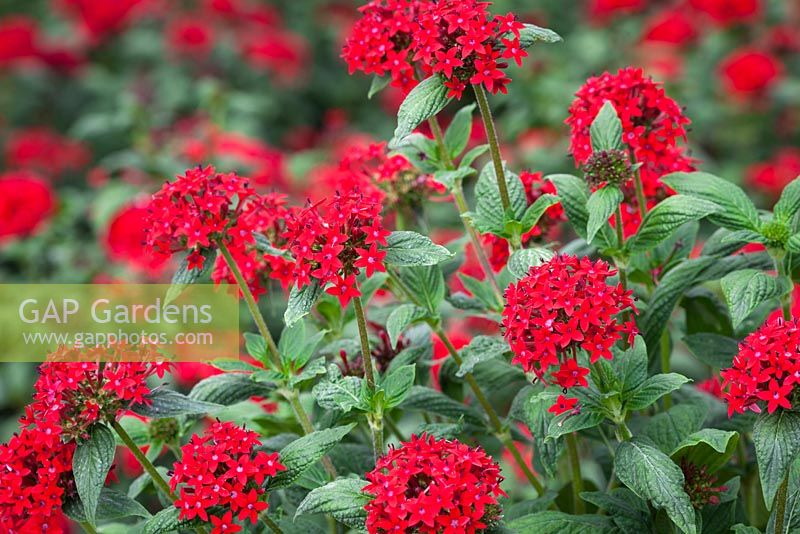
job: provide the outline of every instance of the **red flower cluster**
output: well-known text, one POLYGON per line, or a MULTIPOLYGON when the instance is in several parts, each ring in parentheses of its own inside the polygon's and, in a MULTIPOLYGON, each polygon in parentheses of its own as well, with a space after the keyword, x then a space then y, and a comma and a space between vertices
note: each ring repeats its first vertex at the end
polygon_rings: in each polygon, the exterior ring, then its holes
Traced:
POLYGON ((243 248, 245 244, 255 242, 250 228, 239 224, 238 220, 249 198, 255 194, 247 179, 231 173, 217 173, 212 166, 188 169, 183 176, 178 176, 176 181, 165 183, 161 190, 153 195, 149 208, 147 243, 158 254, 169 257, 175 252, 183 250, 191 251, 188 258, 189 268, 203 268, 204 260, 202 250, 213 246, 214 242, 221 239, 227 242, 233 242, 235 248, 243 248))
POLYGON ((268 453, 254 450, 260 443, 258 434, 228 422, 215 422, 206 431, 203 436, 193 435, 187 444, 181 447, 181 457, 174 465, 170 486, 174 492, 181 484, 179 496, 174 505, 180 509, 180 519, 200 519, 213 524, 212 533, 219 534, 237 532, 243 529, 233 521, 234 514, 239 521, 248 520, 255 524, 260 513, 268 508, 263 485, 266 478, 286 469, 279 461, 278 453, 268 453), (225 514, 208 516, 210 507, 224 507, 225 514))
POLYGON ((450 96, 460 98, 468 84, 482 85, 491 93, 504 92, 510 80, 504 71, 509 66, 506 60, 513 59, 519 66, 527 55, 520 42, 520 31, 524 26, 513 13, 492 17, 487 10, 489 3, 472 0, 416 1, 374 0, 361 9, 362 17, 354 26, 344 46, 342 56, 348 64, 351 73, 361 69, 367 74, 390 75, 394 85, 409 91, 415 84, 416 66, 426 75, 438 73, 444 77, 450 96))
POLYGON ((781 78, 783 71, 783 64, 778 58, 766 52, 749 48, 742 48, 734 51, 721 62, 719 72, 723 85, 728 92, 735 96, 748 98, 760 96, 771 88, 781 78))
POLYGON ((793 147, 786 147, 781 149, 768 161, 751 165, 746 172, 746 179, 749 184, 768 193, 776 199, 779 197, 785 186, 800 175, 800 149, 793 147))
MULTIPOLYGON (((400 154, 388 155, 385 143, 352 144, 347 150, 336 166, 325 167, 318 170, 318 178, 330 191, 348 191, 357 190, 370 200, 395 209, 402 205, 417 205, 423 200, 437 194, 444 194, 447 190, 429 175, 417 173, 407 158, 400 154)), ((321 185, 314 183, 315 188, 321 185)))
POLYGON ((29 235, 38 230, 55 209, 56 197, 49 184, 29 172, 11 172, 4 174, 0 174, 0 242, 9 238, 29 235))
POLYGON ((679 9, 672 9, 659 12, 649 19, 643 31, 643 41, 653 43, 678 46, 686 44, 694 40, 699 33, 694 20, 685 10, 679 9))
POLYGON ((65 439, 76 439, 86 437, 86 431, 92 424, 113 419, 124 409, 133 404, 148 403, 146 396, 151 392, 145 381, 149 377, 156 374, 160 379, 169 370, 171 363, 160 361, 160 356, 151 347, 133 348, 119 346, 111 355, 106 348, 82 350, 62 347, 50 355, 47 362, 39 367, 39 377, 34 387, 33 403, 29 407, 23 423, 40 425, 44 422, 58 428, 65 439), (110 357, 121 360, 98 363, 100 356, 99 350, 106 361, 110 357))
POLYGON ((471 448, 457 441, 437 440, 431 436, 422 435, 402 444, 399 448, 393 448, 377 462, 375 469, 366 475, 368 482, 363 491, 375 497, 366 507, 367 513, 366 527, 369 533, 412 532, 436 534, 471 534, 485 529, 500 518, 497 496, 506 495, 499 486, 503 479, 498 465, 480 448, 471 448))
POLYGON ((357 191, 346 194, 337 194, 332 198, 299 210, 287 219, 285 237, 296 260, 293 270, 293 277, 298 287, 302 288, 316 281, 322 286, 331 285, 325 292, 336 296, 344 307, 352 298, 360 295, 355 277, 363 268, 369 278, 376 271, 385 271, 383 260, 386 253, 377 247, 387 244, 386 239, 390 232, 384 229, 381 220, 381 205, 366 198, 357 191))
MULTIPOLYGON (((621 285, 609 286, 606 280, 615 273, 605 261, 567 256, 557 256, 548 262, 532 268, 528 275, 508 287, 505 295, 507 302, 503 314, 505 336, 514 354, 513 363, 521 364, 526 372, 532 372, 545 383, 551 381, 566 389, 577 386, 586 387, 588 370, 577 363, 578 350, 587 352, 592 363, 601 358, 612 359, 611 347, 622 337, 621 333, 627 332, 630 344, 636 332, 633 320, 620 324, 615 316, 626 310, 637 312, 630 291, 625 291, 621 285)), ((560 413, 574 406, 574 399, 559 399, 565 402, 555 404, 552 411, 560 413)))
POLYGON ((0 463, 3 467, 0 473, 0 521, 0 531, 10 534, 23 534, 35 532, 44 532, 59 534, 66 531, 61 527, 61 507, 67 496, 76 494, 72 474, 72 459, 75 448, 75 443, 62 444, 59 426, 44 422, 39 422, 30 427, 24 426, 10 440, 8 444, 0 445, 0 463))
POLYGON ((589 15, 594 18, 603 19, 619 13, 632 13, 642 10, 646 5, 646 0, 591 0, 588 5, 589 15))
POLYGON ((88 164, 91 155, 88 149, 81 143, 62 136, 47 128, 30 128, 17 131, 10 135, 6 143, 4 151, 6 165, 11 168, 28 169, 50 177, 57 177, 66 171, 79 170, 88 164))
POLYGON ((30 64, 40 64, 57 69, 67 71, 72 69, 81 63, 81 59, 75 52, 43 42, 39 27, 36 21, 25 16, 19 15, 11 15, 0 19, 0 68, 24 66, 30 64))
MULTIPOLYGON (((529 232, 522 236, 523 245, 527 245, 543 237, 547 239, 553 238, 552 234, 565 219, 563 208, 560 204, 555 204, 546 210, 536 225, 529 232)), ((522 171, 519 175, 525 189, 527 200, 529 205, 544 194, 557 194, 556 188, 552 182, 543 179, 543 173, 537 172, 522 171)), ((482 236, 484 243, 490 246, 489 260, 494 270, 500 271, 506 264, 510 255, 509 247, 507 241, 491 234, 486 234, 482 236)))
POLYGON ((732 367, 722 371, 724 396, 728 403, 728 414, 743 413, 747 410, 760 412, 758 401, 767 402, 767 412, 772 413, 780 407, 786 409, 792 409, 791 396, 800 390, 800 325, 797 319, 786 321, 780 317, 770 319, 757 330, 745 338, 739 347, 739 352, 733 359, 732 367))
MULTIPOLYGON (((283 256, 260 253, 252 236, 253 232, 263 234, 274 247, 282 243, 281 235, 284 230, 284 222, 290 213, 286 206, 285 194, 272 193, 267 195, 250 197, 239 215, 235 226, 236 234, 231 234, 229 249, 252 293, 256 296, 264 293, 268 278, 279 280, 285 289, 292 280, 292 262, 283 256)), ((236 281, 223 257, 218 257, 211 279, 217 283, 226 282, 235 285, 236 281)))
MULTIPOLYGON (((676 102, 667 96, 663 88, 649 77, 645 77, 641 69, 628 67, 619 70, 617 74, 606 73, 589 79, 578 91, 569 111, 569 116, 565 121, 571 128, 571 151, 577 165, 584 165, 591 155, 590 125, 605 102, 611 101, 623 125, 623 142, 635 160, 643 166, 639 169, 647 200, 654 200, 667 193, 659 179, 662 175, 673 172, 693 170, 693 160, 684 154, 685 147, 677 142, 686 136, 686 127, 690 122, 676 102)), ((626 208, 623 212, 627 228, 629 224, 635 229, 638 225, 638 212, 632 186, 626 192, 626 208)))

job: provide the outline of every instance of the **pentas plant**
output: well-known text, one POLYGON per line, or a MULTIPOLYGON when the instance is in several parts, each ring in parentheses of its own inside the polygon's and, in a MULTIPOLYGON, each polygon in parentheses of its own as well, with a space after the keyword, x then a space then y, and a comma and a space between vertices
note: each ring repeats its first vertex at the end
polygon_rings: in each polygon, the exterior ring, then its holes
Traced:
POLYGON ((732 367, 722 370, 724 397, 728 404, 729 415, 750 410, 760 413, 760 403, 765 404, 770 415, 780 408, 790 410, 798 401, 797 395, 800 390, 800 330, 796 319, 786 320, 779 316, 767 322, 745 339, 740 346, 738 354, 733 358, 732 367))
MULTIPOLYGON (((365 5, 345 40, 342 55, 350 70, 375 75, 370 94, 393 82, 403 95, 392 140, 338 142, 335 156, 316 167, 301 194, 288 186, 280 156, 258 139, 217 135, 213 150, 190 140, 183 146, 195 162, 233 151, 253 164, 239 175, 200 164, 167 183, 133 214, 148 212, 146 244, 164 269, 175 267, 173 294, 191 282, 236 283, 251 317, 243 322, 242 348, 250 357, 213 361, 209 369, 175 369, 176 390, 155 384, 173 369, 156 356, 135 363, 65 348, 41 368, 33 399, 8 445, 0 446, 0 526, 12 532, 58 530, 62 511, 91 533, 121 519, 149 534, 177 531, 365 531, 372 533, 702 532, 796 532, 800 438, 798 332, 794 286, 800 253, 800 185, 788 160, 755 170, 776 201, 771 209, 758 208, 735 183, 694 168, 709 165, 690 156, 689 113, 644 69, 634 65, 584 81, 570 107, 560 110, 568 127, 576 174, 545 174, 561 163, 523 169, 501 141, 491 112, 494 98, 516 113, 511 77, 517 64, 560 36, 479 2, 382 0, 365 5), (118 443, 127 447, 141 476, 120 492, 110 476, 118 443), (476 106, 484 134, 472 135, 476 106)), ((683 19, 674 27, 648 33, 649 39, 688 47, 696 21, 683 19)), ((44 201, 36 217, 20 216, 11 233, 33 231, 54 208, 44 201)), ((591 2, 591 13, 646 9, 646 2, 591 2)), ((669 9, 722 16, 722 2, 688 2, 669 9)), ((213 9, 232 17, 244 4, 213 1, 213 9)), ((208 54, 205 35, 194 52, 208 54)))
MULTIPOLYGON (((503 328, 514 356, 512 360, 544 383, 556 383, 566 393, 570 387, 588 387, 586 376, 591 371, 579 362, 578 354, 587 354, 590 364, 601 358, 612 359, 611 347, 627 333, 628 344, 632 343, 637 329, 632 319, 617 319, 622 312, 636 312, 630 289, 626 291, 620 284, 610 286, 607 281, 614 272, 605 261, 566 256, 558 256, 534 268, 516 283, 510 284, 505 294, 506 304, 503 314, 503 328)), ((549 410, 558 415, 568 410, 576 410, 577 399, 565 398, 562 394, 549 410)))
POLYGON ((423 434, 393 448, 377 462, 375 469, 365 476, 369 482, 361 491, 374 496, 366 507, 367 513, 366 526, 368 531, 378 533, 409 532, 453 534, 482 532, 497 524, 501 517, 498 498, 507 494, 499 487, 503 479, 498 464, 480 448, 472 448, 457 441, 440 440, 423 434))
POLYGON ((234 521, 257 523, 260 514, 269 508, 263 486, 266 479, 286 470, 279 460, 278 454, 254 450, 260 443, 258 434, 228 422, 216 422, 210 426, 202 436, 193 435, 187 444, 181 447, 181 457, 174 464, 169 486, 174 492, 179 488, 179 497, 174 504, 180 511, 180 519, 192 519, 196 517, 213 525, 212 532, 218 534, 241 531, 242 527, 234 521))

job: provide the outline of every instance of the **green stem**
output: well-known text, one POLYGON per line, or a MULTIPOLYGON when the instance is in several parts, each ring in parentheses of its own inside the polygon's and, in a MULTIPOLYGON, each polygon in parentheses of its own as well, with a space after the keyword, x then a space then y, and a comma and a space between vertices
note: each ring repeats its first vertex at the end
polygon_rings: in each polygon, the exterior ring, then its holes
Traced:
MULTIPOLYGON (((661 335, 660 344, 660 348, 661 372, 665 374, 670 372, 671 363, 670 362, 670 333, 668 328, 665 328, 661 335)), ((663 407, 665 411, 670 409, 672 406, 672 401, 671 394, 667 393, 663 398, 663 407)))
MULTIPOLYGON (((217 244, 223 256, 228 267, 233 275, 242 294, 246 304, 260 334, 265 341, 268 350, 268 354, 275 371, 279 371, 282 367, 279 350, 266 324, 253 295, 228 247, 222 240, 218 240, 217 244)), ((308 415, 299 400, 299 393, 293 389, 283 393, 289 402, 297 419, 303 430, 304 434, 309 434, 315 431, 308 415)), ((337 477, 337 473, 329 457, 325 456, 322 460, 323 465, 333 480, 337 477)))
POLYGON ((452 159, 445 145, 442 131, 437 118, 435 116, 428 118, 428 122, 440 152, 442 161, 447 169, 452 169, 455 167, 452 159))
POLYGON ((87 534, 97 534, 97 531, 90 523, 82 521, 78 523, 87 534))
POLYGON ((785 530, 785 514, 787 501, 788 491, 789 475, 787 474, 777 491, 775 499, 775 534, 784 534, 785 530))
MULTIPOLYGON (((621 207, 617 206, 615 217, 615 228, 616 232, 618 249, 621 251, 625 245, 621 207)), ((627 291, 627 274, 623 265, 621 265, 618 259, 614 257, 618 272, 620 281, 622 285, 623 289, 627 291)))
MULTIPOLYGON (((539 495, 544 494, 545 489, 528 466, 517 449, 510 434, 504 427, 497 413, 494 409, 475 378, 471 373, 467 373, 464 377, 466 381, 472 390, 474 395, 485 411, 496 436, 503 444, 512 455, 515 461, 530 483, 536 490, 539 495)), ((434 331, 443 343, 456 364, 460 367, 463 362, 457 350, 453 345, 440 325, 435 325, 434 331)))
POLYGON ((639 212, 641 219, 643 220, 646 214, 647 210, 646 200, 644 194, 642 181, 640 171, 637 169, 634 176, 635 188, 636 195, 639 212))
POLYGON ((566 443, 572 474, 572 482, 573 508, 574 513, 580 515, 585 513, 585 507, 580 495, 583 491, 583 485, 580 464, 580 459, 577 447, 577 441, 575 433, 570 433, 566 435, 566 443))
POLYGON ((218 240, 217 245, 237 283, 250 313, 256 325, 268 348, 268 354, 274 367, 274 371, 279 371, 281 367, 280 354, 277 346, 265 322, 252 293, 230 251, 222 240, 218 240))
MULTIPOLYGON (((376 386, 375 373, 372 361, 368 335, 366 318, 361 298, 358 296, 353 299, 355 315, 359 333, 362 359, 365 372, 365 378, 369 389, 372 393, 376 391, 376 386)), ((383 439, 383 415, 381 411, 368 414, 368 421, 372 436, 372 441, 374 456, 376 460, 382 456, 384 452, 383 439)))
POLYGON ((272 519, 268 517, 266 513, 259 516, 266 526, 272 530, 276 534, 283 534, 283 532, 279 526, 272 519))
POLYGON ((624 421, 622 421, 617 424, 616 431, 616 436, 619 442, 630 440, 633 437, 631 432, 624 421))
POLYGON ((134 456, 142 467, 149 475, 156 486, 174 502, 177 498, 170 488, 169 485, 146 456, 136 444, 118 421, 114 420, 112 426, 117 434, 134 456))
POLYGON ((473 90, 479 107, 488 142, 493 163, 502 205, 505 213, 510 207, 510 200, 506 182, 497 134, 485 91, 482 85, 472 85, 473 90))
MULTIPOLYGON (((786 279, 788 283, 788 287, 793 289, 793 282, 790 273, 786 270, 787 258, 778 258, 774 258, 777 268, 779 277, 782 277, 786 279)), ((781 307, 783 316, 785 320, 791 319, 792 298, 793 290, 791 289, 781 297, 781 307)))

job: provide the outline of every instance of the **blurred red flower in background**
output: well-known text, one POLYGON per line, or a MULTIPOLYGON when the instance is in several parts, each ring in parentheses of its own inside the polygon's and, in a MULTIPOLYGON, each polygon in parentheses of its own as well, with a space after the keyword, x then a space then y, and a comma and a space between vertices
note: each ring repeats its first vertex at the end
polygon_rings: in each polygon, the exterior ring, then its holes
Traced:
POLYGON ((783 66, 780 60, 767 52, 745 47, 734 51, 721 62, 719 69, 719 74, 724 87, 731 94, 738 97, 751 97, 758 96, 772 87, 781 77, 783 70, 783 66))
POLYGON ((0 241, 6 238, 25 236, 34 233, 47 220, 54 210, 56 202, 55 194, 48 183, 29 172, 8 172, 0 176, 0 241))

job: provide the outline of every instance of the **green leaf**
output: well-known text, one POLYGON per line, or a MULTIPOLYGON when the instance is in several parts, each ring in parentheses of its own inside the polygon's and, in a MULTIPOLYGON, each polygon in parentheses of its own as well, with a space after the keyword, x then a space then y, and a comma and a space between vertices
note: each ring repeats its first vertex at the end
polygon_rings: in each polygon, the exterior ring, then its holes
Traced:
POLYGON ((528 48, 536 42, 539 41, 546 43, 553 43, 561 41, 562 39, 557 33, 549 29, 526 23, 520 31, 520 35, 519 39, 521 48, 528 48))
POLYGON ((449 418, 456 419, 463 417, 465 422, 482 427, 484 424, 482 417, 476 409, 455 400, 434 389, 415 385, 411 389, 408 395, 401 405, 402 408, 417 411, 427 412, 444 416, 449 418))
POLYGON ((422 306, 426 308, 431 316, 437 316, 439 306, 444 299, 446 290, 443 274, 441 268, 437 265, 430 266, 410 267, 401 268, 400 272, 400 276, 404 283, 413 293, 412 297, 416 298, 422 306))
MULTIPOLYGON (((148 518, 152 516, 142 505, 127 495, 114 489, 103 487, 98 498, 95 516, 95 520, 112 520, 132 516, 148 518)), ((64 513, 77 522, 86 522, 88 521, 82 501, 78 498, 74 498, 69 500, 64 504, 63 509, 64 513)))
MULTIPOLYGON (((594 384, 590 381, 590 388, 576 388, 574 394, 578 398, 581 409, 580 413, 566 417, 553 417, 550 422, 545 439, 547 441, 557 439, 566 434, 595 427, 602 423, 605 418, 605 413, 603 408, 598 402, 597 391, 593 389, 594 384)), ((551 388, 551 390, 560 391, 556 388, 551 388)))
POLYGON ((685 337, 683 340, 691 351, 699 360, 713 368, 720 369, 727 368, 732 365, 732 361, 739 349, 737 340, 729 337, 711 333, 697 333, 685 337))
POLYGON ((539 247, 533 247, 519 250, 513 253, 510 257, 507 264, 508 270, 514 277, 517 281, 528 274, 531 268, 551 260, 556 255, 551 249, 539 247))
MULTIPOLYGON (((493 163, 489 161, 482 170, 475 186, 476 207, 473 216, 474 227, 481 233, 490 233, 502 237, 508 237, 505 232, 506 216, 500 195, 498 183, 493 163)), ((516 220, 520 220, 528 206, 526 193, 520 178, 515 174, 505 169, 505 176, 510 202, 510 214, 516 220)))
POLYGON ((366 383, 362 378, 353 376, 342 377, 336 366, 331 366, 328 377, 315 385, 311 391, 320 407, 331 410, 338 410, 346 414, 353 409, 368 411, 369 407, 365 400, 365 391, 366 383))
POLYGON ((388 86, 391 81, 391 76, 373 76, 367 96, 368 99, 370 99, 376 94, 382 91, 386 87, 388 86))
POLYGON ((472 128, 472 114, 476 104, 470 104, 460 109, 453 118, 444 136, 444 144, 449 153, 451 159, 455 159, 466 147, 468 143, 472 128))
POLYGON ((767 508, 771 510, 777 490, 789 472, 792 463, 800 454, 800 412, 779 409, 773 414, 762 413, 756 420, 753 430, 753 439, 764 498, 767 508))
POLYGON ((309 492, 298 506, 294 517, 305 514, 328 514, 341 523, 351 528, 359 530, 365 530, 366 511, 363 507, 369 503, 372 497, 367 494, 362 493, 362 489, 367 485, 366 481, 356 478, 341 478, 309 492))
POLYGON ((533 202, 525 211, 520 222, 521 226, 521 233, 525 234, 532 230, 543 215, 550 207, 559 203, 559 199, 556 195, 548 194, 543 194, 533 202))
POLYGON ((269 362, 266 343, 263 337, 259 334, 249 332, 245 332, 243 335, 245 339, 245 348, 248 354, 257 360, 263 363, 269 362))
POLYGON ((291 253, 287 250, 277 248, 271 244, 267 237, 260 233, 254 232, 252 234, 256 244, 256 249, 260 252, 273 256, 282 257, 288 259, 292 259, 291 253))
POLYGON ((278 348, 284 368, 295 371, 304 367, 309 361, 317 348, 327 333, 325 330, 320 331, 309 337, 306 332, 305 322, 301 321, 297 321, 294 325, 284 328, 279 339, 278 348))
POLYGON ((800 252, 800 233, 791 236, 788 240, 786 246, 786 250, 795 253, 800 252))
POLYGON ((228 406, 248 399, 253 396, 259 396, 266 397, 273 391, 274 387, 251 380, 249 376, 238 373, 226 373, 216 375, 203 379, 195 385, 187 396, 193 400, 228 406))
POLYGON ((599 230, 608 223, 609 218, 613 215, 617 208, 624 198, 622 191, 617 187, 610 184, 595 191, 589 198, 586 204, 586 208, 588 213, 587 230, 587 240, 590 244, 599 230))
POLYGON ((626 408, 631 411, 640 410, 647 408, 663 396, 678 389, 684 384, 690 381, 687 377, 676 373, 668 373, 664 374, 659 374, 648 378, 638 387, 632 391, 631 395, 627 400, 625 404, 626 408))
POLYGON ((650 517, 651 513, 646 502, 626 488, 615 488, 608 492, 599 491, 593 492, 582 492, 580 496, 584 500, 595 505, 599 508, 606 511, 618 528, 625 533, 649 533, 653 531, 650 517))
POLYGON ((289 378, 288 385, 291 389, 306 381, 311 380, 318 376, 326 373, 326 369, 325 367, 326 361, 324 357, 317 357, 306 363, 299 371, 295 368, 294 374, 289 378))
MULTIPOLYGON (((510 416, 525 423, 534 436, 546 436, 551 422, 554 418, 553 414, 548 411, 558 397, 558 392, 550 390, 543 390, 537 391, 537 387, 529 386, 520 391, 512 406, 510 416)), ((553 478, 556 474, 558 461, 565 449, 564 440, 538 440, 534 459, 539 461, 547 474, 553 478)))
POLYGON ((284 316, 284 321, 287 327, 289 327, 309 313, 320 296, 323 292, 323 287, 315 280, 310 284, 299 288, 295 285, 291 289, 287 306, 284 316))
POLYGON ((101 491, 104 485, 106 477, 113 462, 116 446, 114 435, 110 429, 104 425, 96 423, 89 430, 89 437, 78 444, 73 455, 72 469, 77 492, 83 505, 85 517, 87 522, 94 525, 101 491))
POLYGON ((481 302, 486 309, 501 311, 503 307, 503 303, 499 301, 489 282, 485 280, 479 280, 464 273, 458 273, 458 277, 462 282, 466 290, 468 291, 481 302))
POLYGON ((289 486, 308 470, 357 425, 350 424, 313 432, 292 442, 280 451, 280 461, 287 469, 278 473, 269 484, 270 490, 289 486))
POLYGON ((682 195, 677 195, 666 198, 647 213, 636 234, 630 238, 626 245, 630 252, 642 252, 653 248, 667 238, 680 227, 687 222, 701 219, 719 211, 721 206, 703 199, 682 195))
POLYGON ((414 383, 415 375, 415 364, 410 364, 395 368, 385 375, 381 381, 381 387, 384 392, 384 408, 388 410, 397 406, 404 401, 414 383))
POLYGON ((476 173, 475 169, 471 167, 461 167, 454 170, 443 170, 435 172, 432 176, 434 180, 443 185, 449 190, 452 190, 456 183, 462 181, 463 179, 476 173))
POLYGON ((240 372, 251 373, 261 371, 262 368, 254 365, 242 360, 236 359, 221 359, 217 360, 213 360, 208 364, 218 369, 227 372, 240 372))
POLYGON ((688 195, 704 199, 719 205, 722 209, 709 217, 710 221, 729 230, 740 230, 745 229, 757 231, 760 225, 758 213, 755 206, 742 189, 729 181, 704 172, 676 172, 661 178, 661 182, 683 195, 688 195))
POLYGON ((615 352, 614 357, 609 363, 616 377, 619 381, 620 394, 624 398, 629 398, 637 388, 638 388, 647 380, 648 364, 647 349, 644 341, 641 336, 636 336, 633 345, 623 352, 617 353, 615 352))
POLYGON ((394 146, 408 135, 423 121, 437 114, 452 100, 446 96, 448 91, 441 76, 433 75, 419 83, 405 98, 398 111, 398 123, 394 133, 394 138, 389 146, 394 146))
POLYGON ((387 248, 384 249, 386 253, 384 260, 386 264, 396 266, 422 266, 435 265, 453 257, 452 253, 442 246, 434 243, 427 237, 412 231, 394 231, 387 238, 387 248))
POLYGON ((653 441, 664 453, 671 453, 688 436, 700 429, 706 414, 706 409, 695 405, 683 403, 672 407, 668 411, 660 413, 648 419, 646 425, 643 429, 643 434, 653 441))
POLYGON ((140 415, 154 419, 166 418, 184 415, 202 415, 215 412, 223 407, 223 405, 196 400, 175 391, 165 388, 159 388, 154 390, 144 398, 146 402, 137 404, 131 406, 131 411, 140 415))
POLYGON ((387 332, 389 336, 391 347, 395 348, 401 334, 411 325, 427 317, 427 311, 413 304, 402 304, 393 310, 387 319, 386 326, 387 332))
POLYGON ((501 338, 492 336, 478 335, 473 338, 468 345, 462 348, 460 352, 462 363, 455 375, 460 378, 464 377, 467 373, 471 373, 476 365, 482 362, 497 359, 501 359, 506 353, 510 351, 508 344, 501 338))
POLYGON ((748 269, 731 273, 722 278, 721 285, 727 303, 730 310, 733 327, 737 327, 758 307, 765 302, 774 299, 778 299, 792 289, 785 279, 775 277, 754 269, 748 269))
POLYGON ((201 250, 201 255, 205 260, 201 269, 189 269, 189 265, 187 260, 188 254, 181 262, 172 279, 171 284, 166 293, 164 305, 171 303, 183 292, 187 285, 198 283, 205 276, 210 273, 213 267, 214 263, 213 259, 216 253, 215 249, 211 248, 201 250))
POLYGON ((795 216, 800 208, 800 175, 791 182, 785 186, 778 201, 773 208, 775 218, 788 222, 795 216))
POLYGON ((543 511, 521 517, 508 523, 508 527, 512 532, 521 533, 552 534, 616 534, 618 531, 612 522, 610 518, 597 515, 573 515, 556 511, 543 511))
POLYGON ((685 438, 670 455, 677 464, 684 458, 696 466, 707 466, 709 473, 713 473, 725 465, 734 453, 739 440, 739 434, 734 431, 726 431, 710 428, 704 428, 685 438))
POLYGON ((694 509, 684 489, 684 476, 680 468, 667 456, 654 446, 636 437, 631 440, 620 443, 617 449, 614 463, 618 479, 641 498, 650 501, 654 507, 664 510, 677 527, 687 534, 697 534, 694 509))
POLYGON ((489 144, 483 144, 472 148, 462 157, 459 163, 459 168, 465 168, 469 167, 473 164, 475 160, 489 150, 489 144))
POLYGON ((199 524, 198 519, 188 520, 183 520, 179 519, 180 509, 174 506, 169 506, 151 517, 144 525, 143 534, 164 534, 177 531, 199 524))
MULTIPOLYGON (((554 183, 557 189, 559 199, 574 230, 580 237, 588 241, 587 227, 589 218, 589 214, 586 206, 590 196, 589 188, 584 181, 572 175, 558 174, 545 177, 554 183)), ((601 248, 608 248, 614 244, 616 239, 612 234, 610 228, 602 227, 594 238, 594 242, 601 248)))
POLYGON ((607 100, 600 109, 590 126, 590 135, 593 152, 597 152, 607 150, 620 150, 623 148, 622 135, 622 124, 612 103, 607 100))

